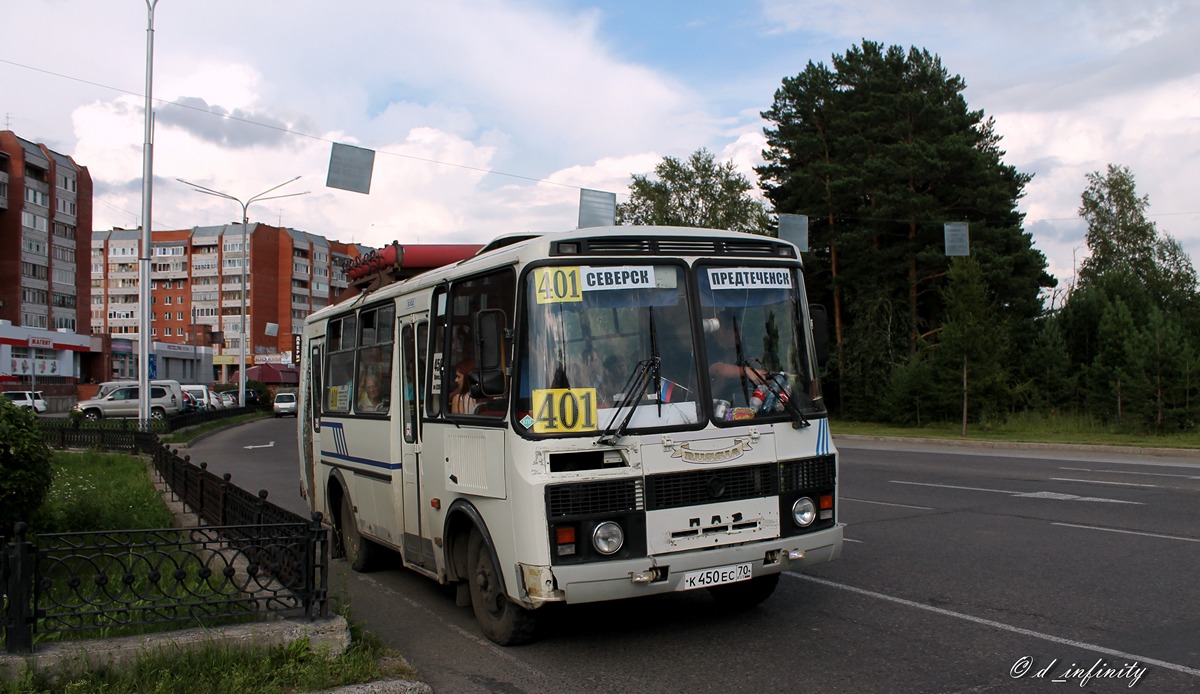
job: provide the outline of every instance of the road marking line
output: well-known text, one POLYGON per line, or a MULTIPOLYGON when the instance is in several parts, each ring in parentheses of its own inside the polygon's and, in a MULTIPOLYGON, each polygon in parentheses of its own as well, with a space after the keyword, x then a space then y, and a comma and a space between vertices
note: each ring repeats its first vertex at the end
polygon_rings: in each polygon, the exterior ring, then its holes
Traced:
POLYGON ((992 489, 949 485, 891 480, 892 483, 941 488, 998 493, 1002 493, 1021 498, 1034 498, 1058 500, 1113 503, 1139 505, 1145 505, 1141 502, 1094 497, 1085 497, 1069 494, 1046 491, 1021 493, 1009 490, 992 489))
POLYGON ((1200 542, 1200 539, 1187 537, 1158 534, 1101 527, 1057 522, 1053 522, 1052 525, 1075 528, 1095 530, 1118 533, 1135 535, 1166 539, 1194 542, 1200 542))
POLYGON ((921 510, 938 510, 933 508, 929 507, 892 503, 859 499, 844 497, 840 497, 840 500, 845 501, 851 501, 855 502, 880 505, 897 507, 921 510))
POLYGON ((1155 488, 1159 485, 1149 484, 1125 483, 1093 480, 1089 480, 1066 478, 1050 478, 1051 481, 1062 481, 1095 484, 1101 484, 1121 486, 1144 487, 1155 488))
POLYGON ((1059 470, 1093 472, 1107 474, 1118 474, 1163 477, 1178 478, 1194 480, 1200 480, 1200 476, 1194 475, 1182 475, 1166 473, 1155 473, 1131 471, 1100 469, 1077 468, 1067 467, 1060 467, 1059 470))
POLYGON ((955 489, 975 491, 999 493, 1014 495, 1019 494, 1019 492, 1008 490, 980 488, 973 487, 949 485, 929 483, 911 482, 907 481, 891 480, 892 483, 920 486, 924 486, 940 488, 955 489))
POLYGON ((861 540, 857 540, 843 537, 843 541, 846 542, 859 543, 863 543, 865 542, 861 540))
POLYGON ((919 609, 941 615, 975 623, 1018 634, 1120 658, 1131 661, 1137 661, 1194 676, 1200 677, 1200 669, 1124 652, 1015 626, 1004 623, 929 605, 812 576, 785 570, 786 575, 822 585, 919 609))

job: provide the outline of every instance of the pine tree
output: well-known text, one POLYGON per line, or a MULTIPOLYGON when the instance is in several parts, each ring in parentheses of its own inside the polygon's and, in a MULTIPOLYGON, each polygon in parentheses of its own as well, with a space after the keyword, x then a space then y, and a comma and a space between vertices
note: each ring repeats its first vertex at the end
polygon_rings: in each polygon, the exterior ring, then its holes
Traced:
MULTIPOLYGON (((865 42, 832 59, 832 68, 810 63, 798 77, 784 79, 771 108, 762 114, 768 120, 766 162, 758 171, 765 193, 778 212, 807 214, 810 219, 810 241, 817 264, 829 274, 809 275, 813 300, 831 305, 839 358, 835 380, 844 398, 877 391, 890 372, 916 352, 922 336, 936 332, 943 322, 943 293, 948 263, 943 251, 943 226, 946 221, 970 221, 973 252, 996 303, 997 321, 1030 322, 1040 314, 1039 288, 1053 285, 1044 256, 1032 247, 1031 237, 1020 230, 1021 217, 1016 205, 1030 177, 1004 164, 992 120, 966 106, 963 78, 949 75, 938 58, 925 51, 865 42), (857 327, 854 322, 880 313, 857 303, 902 308, 902 321, 857 327), (850 344, 855 338, 872 340, 869 344, 850 344), (853 362, 865 355, 873 357, 866 363, 853 362), (897 341, 905 348, 894 355, 897 341)), ((872 402, 851 404, 851 410, 872 409, 872 402)))

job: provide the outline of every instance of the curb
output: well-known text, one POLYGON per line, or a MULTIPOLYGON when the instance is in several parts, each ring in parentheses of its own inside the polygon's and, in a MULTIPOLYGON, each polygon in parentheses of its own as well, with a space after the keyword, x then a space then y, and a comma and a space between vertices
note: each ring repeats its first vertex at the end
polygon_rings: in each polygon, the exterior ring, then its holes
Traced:
POLYGON ((434 694, 434 689, 424 682, 408 680, 384 680, 376 682, 346 686, 331 690, 324 690, 309 694, 434 694))
POLYGON ((47 672, 54 678, 73 675, 78 671, 133 663, 143 656, 159 653, 171 653, 210 646, 258 648, 285 645, 302 638, 307 638, 313 647, 327 646, 331 653, 340 654, 348 648, 350 643, 349 626, 344 618, 336 616, 312 621, 282 620, 241 625, 162 632, 157 634, 40 644, 34 654, 24 655, 0 654, 0 681, 16 679, 26 668, 47 672))

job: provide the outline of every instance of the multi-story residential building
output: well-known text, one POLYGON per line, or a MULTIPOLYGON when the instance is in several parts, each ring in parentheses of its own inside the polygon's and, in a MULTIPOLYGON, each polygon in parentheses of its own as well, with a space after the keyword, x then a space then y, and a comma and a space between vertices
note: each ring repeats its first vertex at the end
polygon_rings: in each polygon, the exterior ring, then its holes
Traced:
POLYGON ((87 257, 78 255, 89 249, 92 223, 92 183, 88 170, 67 156, 5 130, 0 132, 0 381, 34 384, 55 396, 56 389, 73 390, 93 346, 88 331, 89 286, 87 257))
MULTIPOLYGON (((158 376, 198 382, 225 381, 237 370, 243 336, 242 305, 243 263, 247 262, 241 223, 182 230, 154 231, 151 238, 151 335, 158 376)), ((303 320, 312 312, 325 306, 348 287, 346 268, 364 249, 293 229, 251 222, 247 232, 249 255, 246 267, 247 365, 292 362, 292 335, 302 331, 303 320)), ((91 244, 93 301, 90 321, 92 333, 113 338, 114 371, 124 372, 127 365, 119 357, 126 341, 132 348, 140 337, 137 273, 141 242, 141 230, 95 231, 91 244)))

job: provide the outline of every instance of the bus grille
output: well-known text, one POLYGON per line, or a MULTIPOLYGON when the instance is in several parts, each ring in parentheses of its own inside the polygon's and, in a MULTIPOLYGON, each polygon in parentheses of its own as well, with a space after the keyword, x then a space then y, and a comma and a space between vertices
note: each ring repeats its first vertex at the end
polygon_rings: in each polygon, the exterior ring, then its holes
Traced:
POLYGON ((763 497, 778 494, 777 464, 764 464, 759 465, 656 475, 647 478, 647 506, 648 510, 675 508, 724 501, 763 497))
POLYGON ((785 461, 780 464, 780 474, 781 492, 831 488, 835 486, 836 478, 835 456, 829 455, 814 458, 785 461))
POLYGON ((578 517, 643 509, 641 480, 634 478, 583 483, 546 486, 547 513, 550 518, 578 517))

